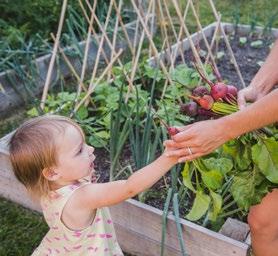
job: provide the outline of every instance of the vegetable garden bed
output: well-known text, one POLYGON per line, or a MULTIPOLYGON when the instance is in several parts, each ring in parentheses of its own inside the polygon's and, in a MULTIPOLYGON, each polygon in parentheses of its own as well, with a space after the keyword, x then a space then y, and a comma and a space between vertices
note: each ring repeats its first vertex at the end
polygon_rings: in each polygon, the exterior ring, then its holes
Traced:
MULTIPOLYGON (((111 212, 114 220, 119 241, 124 251, 137 255, 159 255, 160 251, 161 243, 163 212, 158 209, 131 199, 121 204, 111 207, 111 212)), ((186 220, 180 219, 182 227, 182 237, 185 243, 187 254, 193 256, 224 256, 222 255, 231 256, 233 255, 244 256, 248 255, 250 247, 245 240, 247 236, 247 232, 245 228, 238 232, 237 237, 241 237, 241 242, 220 233, 215 232, 186 220)), ((29 208, 40 211, 40 208, 29 199, 22 185, 18 183, 12 173, 10 164, 8 158, 8 153, 4 142, 8 137, 1 139, 0 158, 0 194, 5 197, 11 200, 19 203, 29 208)), ((171 213, 167 218, 167 227, 165 241, 165 255, 181 255, 179 240, 174 216, 171 213)), ((98 171, 101 176, 99 180, 107 180, 107 164, 104 159, 98 159, 97 166, 98 171)), ((219 68, 224 78, 234 81, 234 70, 226 65, 219 65, 219 68), (224 71, 228 69, 231 73, 224 71)), ((249 27, 245 26, 238 26, 238 32, 241 37, 247 37, 250 31, 249 27)), ((150 204, 162 209, 164 204, 161 199, 145 200, 150 204)), ((203 29, 208 38, 212 36, 216 24, 213 24, 203 29)), ((245 80, 247 84, 259 68, 259 63, 245 80)), ((226 31, 230 34, 234 29, 233 25, 224 23, 223 25, 226 31)), ((264 52, 255 62, 263 61, 268 52, 264 52)), ((189 48, 189 43, 187 38, 182 42, 185 50, 189 48)), ((256 28, 256 41, 259 41, 259 35, 262 29, 256 28)), ((233 235, 230 228, 226 229, 222 228, 223 233, 233 235)), ((197 33, 192 36, 193 41, 197 42, 199 37, 197 33)), ((225 53, 220 62, 227 63, 226 57, 225 53)), ((231 45, 235 47, 239 39, 235 34, 235 43, 231 45)), ((271 35, 278 36, 278 30, 273 30, 271 35)), ((246 227, 246 223, 239 223, 239 227, 246 227)), ((252 50, 256 51, 258 48, 252 47, 248 53, 252 50)), ((259 55, 252 53, 254 58, 259 55)), ((162 53, 161 58, 167 57, 162 53)), ((240 51, 238 56, 243 56, 240 51)), ((159 183, 155 185, 159 187, 159 183)))

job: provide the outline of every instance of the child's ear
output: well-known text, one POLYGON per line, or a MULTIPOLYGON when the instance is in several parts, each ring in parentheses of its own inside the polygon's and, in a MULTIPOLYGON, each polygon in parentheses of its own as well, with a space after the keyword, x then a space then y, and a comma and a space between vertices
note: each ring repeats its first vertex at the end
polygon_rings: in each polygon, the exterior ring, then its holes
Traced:
POLYGON ((51 168, 46 168, 44 169, 43 169, 42 173, 44 177, 48 180, 53 181, 58 180, 56 179, 60 178, 60 174, 55 172, 55 170, 51 168))

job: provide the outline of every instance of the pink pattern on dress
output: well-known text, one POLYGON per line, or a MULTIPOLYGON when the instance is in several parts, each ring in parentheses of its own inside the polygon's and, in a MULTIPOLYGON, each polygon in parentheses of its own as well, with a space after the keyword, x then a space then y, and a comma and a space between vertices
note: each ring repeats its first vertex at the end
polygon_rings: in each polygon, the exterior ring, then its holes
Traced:
POLYGON ((79 246, 75 246, 72 248, 77 250, 81 248, 83 246, 81 245, 77 245, 79 246))
POLYGON ((79 231, 75 231, 73 235, 73 236, 78 237, 79 237, 83 234, 79 231))
POLYGON ((102 238, 111 238, 113 236, 110 234, 100 234, 98 235, 102 238))
POLYGON ((61 240, 59 237, 54 237, 54 239, 58 241, 61 240))
POLYGON ((109 218, 107 221, 108 224, 111 224, 112 222, 111 218, 110 220, 109 218))
POLYGON ((87 236, 88 238, 95 237, 97 235, 95 234, 88 234, 87 236))
POLYGON ((97 217, 99 218, 96 218, 95 222, 97 223, 97 222, 101 221, 101 218, 97 217))

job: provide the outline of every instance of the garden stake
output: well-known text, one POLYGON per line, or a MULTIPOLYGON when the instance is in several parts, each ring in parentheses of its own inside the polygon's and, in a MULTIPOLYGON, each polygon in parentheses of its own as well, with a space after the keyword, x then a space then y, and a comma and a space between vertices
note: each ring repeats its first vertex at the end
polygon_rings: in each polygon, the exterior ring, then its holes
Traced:
POLYGON ((57 54, 58 46, 61 35, 64 19, 67 6, 67 0, 63 0, 62 10, 61 11, 59 23, 55 41, 51 58, 49 66, 45 83, 41 100, 41 104, 40 105, 41 109, 44 109, 46 97, 47 97, 49 87, 52 73, 55 62, 56 54, 57 54))
POLYGON ((119 10, 117 6, 117 4, 115 0, 112 0, 116 11, 117 16, 119 17, 119 21, 122 29, 127 40, 128 45, 132 54, 133 57, 135 54, 133 49, 132 44, 129 37, 125 26, 122 20, 122 18, 119 10))
MULTIPOLYGON (((165 8, 166 14, 169 20, 170 25, 172 30, 177 44, 178 44, 180 40, 179 41, 178 36, 173 24, 173 22, 169 11, 168 6, 166 2, 166 0, 163 0, 163 3, 165 8)), ((183 63, 185 64, 184 54, 182 48, 177 46, 179 48, 176 48, 180 51, 180 55, 183 63)), ((173 52, 172 51, 171 57, 172 59, 173 57, 173 63, 175 61, 175 57, 174 59, 173 56, 173 52)))
MULTIPOLYGON (((150 32, 152 36, 154 34, 155 18, 155 6, 156 8, 155 2, 153 2, 152 11, 152 16, 151 23, 150 32)), ((148 50, 148 52, 149 60, 152 56, 152 49, 150 45, 149 44, 148 50)), ((139 24, 139 20, 138 18, 138 22, 139 24)))
MULTIPOLYGON (((184 59, 183 53, 184 55, 183 47, 183 43, 181 39, 181 38, 183 34, 183 28, 181 25, 180 28, 177 41, 177 46, 174 52, 174 54, 173 59, 175 60, 177 56, 177 53, 178 49, 181 49, 181 54, 183 57, 184 59), (179 45, 180 43, 180 47, 179 45)), ((189 6, 189 2, 187 2, 186 8, 185 8, 182 20, 184 21, 186 18, 188 12, 189 6)))
POLYGON ((201 61, 200 57, 193 42, 190 34, 185 24, 185 22, 182 18, 181 12, 180 9, 176 0, 172 0, 172 2, 174 5, 177 14, 183 29, 184 29, 185 32, 187 37, 188 37, 189 42, 195 59, 200 66, 201 66, 203 70, 204 68, 201 61))
POLYGON ((158 1, 158 7, 159 13, 158 11, 159 22, 161 30, 161 34, 164 35, 165 40, 166 44, 166 50, 165 48, 163 49, 162 47, 161 51, 164 51, 167 60, 170 61, 170 68, 173 69, 174 67, 174 65, 172 61, 171 54, 171 48, 168 37, 166 25, 166 22, 164 18, 164 14, 162 8, 161 3, 162 2, 158 1))
MULTIPOLYGON (((75 69, 71 63, 68 58, 65 54, 63 49, 59 46, 58 47, 58 48, 64 59, 69 68, 73 74, 76 78, 78 82, 82 87, 84 91, 88 91, 87 90, 85 86, 81 80, 81 79, 75 70, 75 69)), ((53 33, 50 34, 53 40, 56 41, 56 40, 53 33)))
MULTIPOLYGON (((217 35, 218 34, 221 20, 221 13, 218 18, 219 18, 217 21, 214 33, 211 41, 210 48, 212 49, 216 39, 217 35)), ((209 56, 206 56, 205 62, 204 66, 205 65, 207 64, 209 60, 209 56)))
POLYGON ((193 12, 193 14, 195 17, 197 24, 198 27, 203 37, 203 39, 207 48, 208 52, 208 58, 210 55, 211 60, 213 65, 217 71, 219 73, 214 57, 209 44, 207 40, 206 36, 203 31, 203 28, 201 24, 198 16, 196 12, 196 10, 192 1, 193 0, 187 0, 190 2, 191 8, 193 12))
MULTIPOLYGON (((94 18, 97 23, 99 27, 99 28, 103 34, 109 47, 110 47, 110 50, 113 51, 113 46, 108 37, 102 26, 95 13, 94 13, 90 4, 88 1, 89 0, 86 0, 86 2, 91 12, 94 16, 94 18)), ((132 87, 133 87, 133 83, 132 82, 127 74, 125 74, 126 77, 129 83, 129 86, 132 87)), ((124 67, 120 59, 117 59, 117 61, 122 69, 124 70, 124 67)), ((108 67, 109 65, 111 69, 112 68, 112 64, 111 66, 109 62, 108 67)), ((92 81, 89 82, 92 83, 92 81)))
MULTIPOLYGON (((92 80, 93 82, 96 76, 97 70, 99 64, 100 58, 101 49, 103 49, 104 37, 104 32, 101 37, 100 44, 98 45, 98 49, 94 65, 93 71, 91 77, 91 81, 89 85, 89 91, 93 85, 92 82, 92 80)), ((109 7, 106 18, 105 23, 103 29, 106 34, 106 32, 109 21, 112 9, 112 1, 110 1, 109 7)), ((89 103, 89 101, 86 101, 85 104, 86 107, 89 103)), ((112 48, 111 52, 113 53, 113 45, 112 48)), ((111 55, 112 57, 112 54, 111 55)))
MULTIPOLYGON (((142 48, 143 43, 145 38, 145 32, 143 29, 141 36, 138 46, 136 56, 133 63, 132 67, 131 76, 131 81, 133 82, 136 72, 138 63, 140 56, 142 48)), ((151 10, 151 6, 149 3, 149 5, 146 16, 146 21, 148 22, 150 10, 151 10)), ((128 87, 128 91, 125 98, 125 99, 126 104, 129 98, 130 92, 131 87, 128 87)), ((136 38, 135 40, 137 40, 136 38)))
POLYGON ((81 91, 81 86, 83 85, 83 81, 84 81, 87 64, 89 48, 89 44, 90 42, 92 29, 93 23, 94 18, 93 15, 91 15, 87 36, 84 53, 83 62, 81 73, 80 81, 78 85, 77 93, 75 101, 75 107, 78 101, 76 100, 79 98, 81 91))
POLYGON ((87 93, 79 103, 74 109, 74 113, 75 113, 91 94, 94 90, 94 89, 96 86, 103 78, 112 66, 117 59, 121 54, 123 51, 121 48, 118 53, 117 53, 109 64, 98 79, 87 93))
MULTIPOLYGON (((170 76, 164 64, 160 58, 158 57, 159 55, 158 51, 153 41, 149 31, 139 11, 139 10, 136 5, 134 1, 135 0, 131 0, 133 6, 135 10, 136 11, 142 25, 148 38, 153 51, 154 51, 156 57, 162 69, 162 70, 166 76, 169 80, 170 84, 172 84, 172 81, 170 76)), ((151 4, 153 0, 150 0, 151 4)), ((162 99, 163 97, 165 95, 162 95, 162 99)))
MULTIPOLYGON (((100 42, 98 38, 98 35, 95 30, 93 26, 93 22, 91 25, 90 20, 87 14, 82 2, 80 1, 82 0, 79 0, 79 4, 88 23, 95 40, 98 45, 99 45, 100 42)), ((103 57, 107 65, 109 64, 109 61, 105 52, 104 49, 101 49, 103 57)), ((94 20, 95 16, 91 13, 91 17, 94 22, 94 20)), ((95 4, 92 9, 93 14, 95 11, 95 4)), ((94 2, 97 3, 97 1, 94 2)))
MULTIPOLYGON (((232 49, 229 41, 226 34, 224 29, 221 23, 220 24, 220 29, 223 36, 228 50, 232 59, 232 61, 234 65, 239 77, 242 84, 245 89, 246 85, 244 81, 238 65, 236 60, 232 49)), ((219 19, 219 15, 216 10, 215 6, 212 0, 209 0, 211 6, 215 17, 218 21, 219 19)))
MULTIPOLYGON (((112 49, 110 57, 110 61, 112 60, 113 56, 115 53, 116 42, 118 30, 119 20, 119 18, 117 14, 114 30, 113 32, 112 47, 114 49, 112 49)), ((112 70, 109 70, 108 75, 108 76, 107 80, 109 81, 111 77, 112 73, 112 70)), ((122 5, 122 0, 120 0, 119 3, 119 11, 121 11, 122 5)))

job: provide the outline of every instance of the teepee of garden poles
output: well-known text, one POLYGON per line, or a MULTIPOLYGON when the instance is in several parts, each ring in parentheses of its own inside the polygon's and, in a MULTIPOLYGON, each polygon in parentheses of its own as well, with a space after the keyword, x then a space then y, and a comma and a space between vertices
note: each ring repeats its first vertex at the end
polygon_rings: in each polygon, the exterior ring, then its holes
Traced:
POLYGON ((54 45, 50 63, 41 100, 41 108, 44 108, 45 102, 50 84, 52 72, 55 65, 55 60, 60 54, 77 81, 77 95, 79 96, 82 91, 86 92, 84 98, 76 102, 74 112, 76 112, 83 104, 88 105, 90 98, 100 78, 109 80, 113 79, 111 69, 116 65, 123 68, 124 64, 121 52, 129 51, 132 70, 129 74, 125 73, 126 78, 128 82, 128 90, 129 94, 133 89, 133 81, 136 75, 140 58, 142 58, 143 44, 148 46, 148 55, 161 70, 164 74, 166 78, 165 85, 161 97, 164 97, 167 86, 173 84, 170 74, 175 65, 177 57, 180 57, 183 63, 190 63, 184 58, 183 39, 188 38, 195 62, 204 70, 204 65, 210 62, 217 68, 217 64, 213 52, 217 37, 221 36, 223 37, 229 54, 243 87, 245 86, 240 70, 238 66, 226 34, 221 23, 221 16, 216 9, 213 0, 208 0, 209 5, 216 22, 215 31, 210 41, 203 32, 203 28, 197 6, 199 1, 190 0, 184 1, 181 6, 181 1, 175 0, 152 0, 148 1, 138 0, 130 0, 130 11, 134 13, 135 19, 133 22, 134 28, 133 39, 127 31, 127 27, 122 16, 125 4, 125 0, 111 0, 109 4, 106 19, 101 22, 96 12, 96 6, 99 1, 78 0, 81 12, 88 23, 88 32, 85 41, 85 47, 83 52, 82 67, 80 71, 76 71, 59 44, 67 8, 67 0, 63 0, 58 28, 56 36, 52 36, 54 40, 54 45), (190 17, 190 24, 195 23, 198 33, 199 40, 204 42, 206 55, 204 64, 202 62, 199 54, 198 43, 193 42, 189 26, 188 25, 189 15, 190 17), (88 68, 87 63, 90 44, 93 38, 98 47, 93 66, 88 68), (126 45, 126 49, 119 49, 118 44, 119 40, 124 38, 126 45), (163 44, 160 46, 155 43, 155 37, 158 37, 163 44), (85 76, 89 77, 89 84, 84 82, 85 76), (103 59, 107 68, 103 69, 103 59), (107 29, 113 27, 112 32, 107 29))

